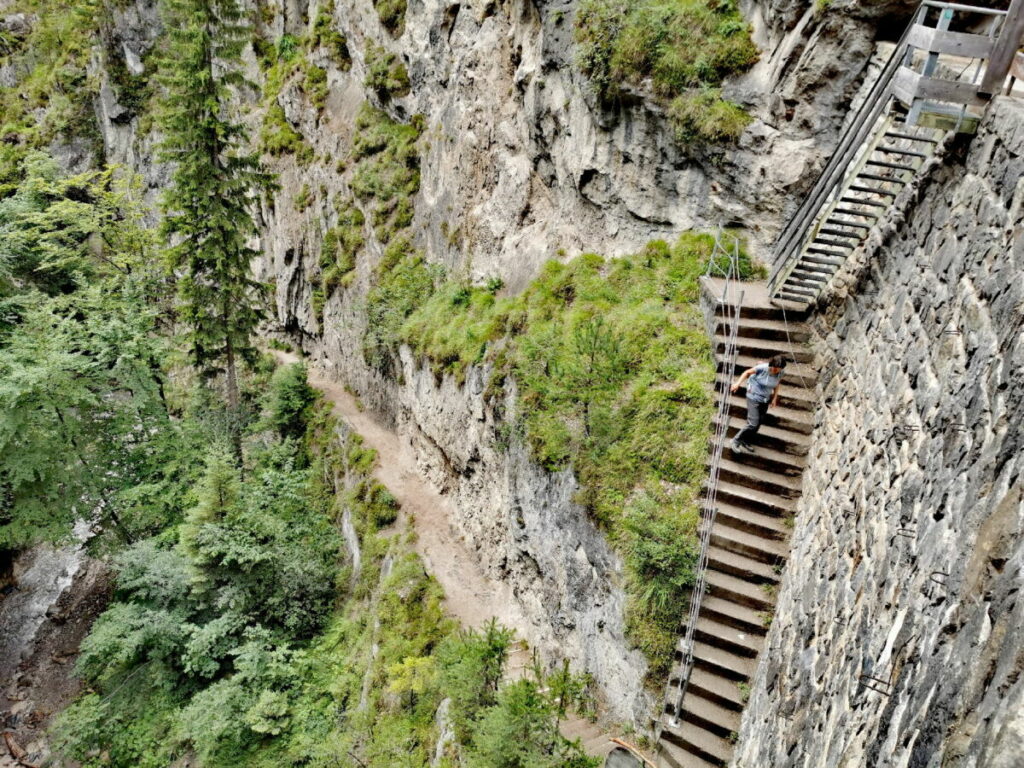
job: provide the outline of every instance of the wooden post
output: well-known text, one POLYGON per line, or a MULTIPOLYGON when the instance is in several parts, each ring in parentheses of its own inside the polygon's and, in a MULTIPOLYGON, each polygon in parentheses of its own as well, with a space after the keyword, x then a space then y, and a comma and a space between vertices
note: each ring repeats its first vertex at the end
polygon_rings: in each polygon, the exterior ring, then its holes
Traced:
POLYGON ((1015 56, 1024 39, 1024 0, 1013 0, 1004 19, 1003 25, 988 62, 984 76, 978 90, 982 94, 993 95, 999 92, 1015 56))

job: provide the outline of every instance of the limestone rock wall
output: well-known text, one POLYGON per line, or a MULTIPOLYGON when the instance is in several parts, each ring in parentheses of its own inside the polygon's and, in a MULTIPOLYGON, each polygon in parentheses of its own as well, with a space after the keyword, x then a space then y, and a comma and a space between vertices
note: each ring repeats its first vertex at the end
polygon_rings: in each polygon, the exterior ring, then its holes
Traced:
POLYGON ((995 102, 981 131, 966 148, 956 148, 919 191, 917 202, 873 254, 851 290, 839 290, 817 318, 819 360, 823 366, 814 439, 776 615, 744 718, 735 763, 738 768, 905 766, 1010 768, 1024 764, 1024 596, 1024 476, 1024 104, 1004 99, 995 102))

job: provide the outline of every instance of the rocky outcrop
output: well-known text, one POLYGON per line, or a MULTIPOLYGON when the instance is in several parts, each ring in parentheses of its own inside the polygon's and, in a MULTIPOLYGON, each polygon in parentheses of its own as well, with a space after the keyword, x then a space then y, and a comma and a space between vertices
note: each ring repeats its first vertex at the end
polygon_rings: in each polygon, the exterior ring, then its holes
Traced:
POLYGON ((1024 353, 1024 283, 1024 104, 1003 98, 994 103, 977 138, 933 172, 916 202, 851 281, 837 287, 817 321, 820 376, 818 417, 777 615, 739 735, 737 768, 788 766, 1013 766, 1024 752, 1024 654, 1019 639, 1024 628, 1024 504, 1022 498, 1024 387, 1020 374, 1024 353))

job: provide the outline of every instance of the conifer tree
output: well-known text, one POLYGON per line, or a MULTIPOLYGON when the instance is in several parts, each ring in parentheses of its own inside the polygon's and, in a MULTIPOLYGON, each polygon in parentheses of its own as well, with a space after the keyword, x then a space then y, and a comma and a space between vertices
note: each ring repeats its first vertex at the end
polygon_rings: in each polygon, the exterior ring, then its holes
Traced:
POLYGON ((169 265, 177 278, 181 318, 188 327, 188 340, 194 365, 208 378, 223 374, 236 454, 240 459, 238 364, 254 358, 253 334, 262 317, 266 288, 252 277, 250 263, 257 253, 249 244, 258 231, 251 215, 258 194, 273 184, 254 153, 245 152, 246 129, 228 115, 233 90, 246 85, 239 68, 242 50, 249 37, 248 25, 237 0, 164 0, 167 40, 159 78, 165 92, 158 120, 164 136, 160 157, 173 165, 172 183, 162 199, 163 227, 169 265))

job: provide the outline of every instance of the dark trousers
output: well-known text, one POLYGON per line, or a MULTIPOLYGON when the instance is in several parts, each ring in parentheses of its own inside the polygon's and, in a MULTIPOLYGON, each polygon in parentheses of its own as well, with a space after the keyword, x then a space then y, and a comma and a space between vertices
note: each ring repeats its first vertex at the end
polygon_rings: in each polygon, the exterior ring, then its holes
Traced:
POLYGON ((765 419, 769 405, 767 402, 762 403, 754 401, 748 397, 746 401, 747 405, 747 424, 734 438, 737 443, 744 444, 749 444, 750 440, 757 434, 760 426, 765 419))

